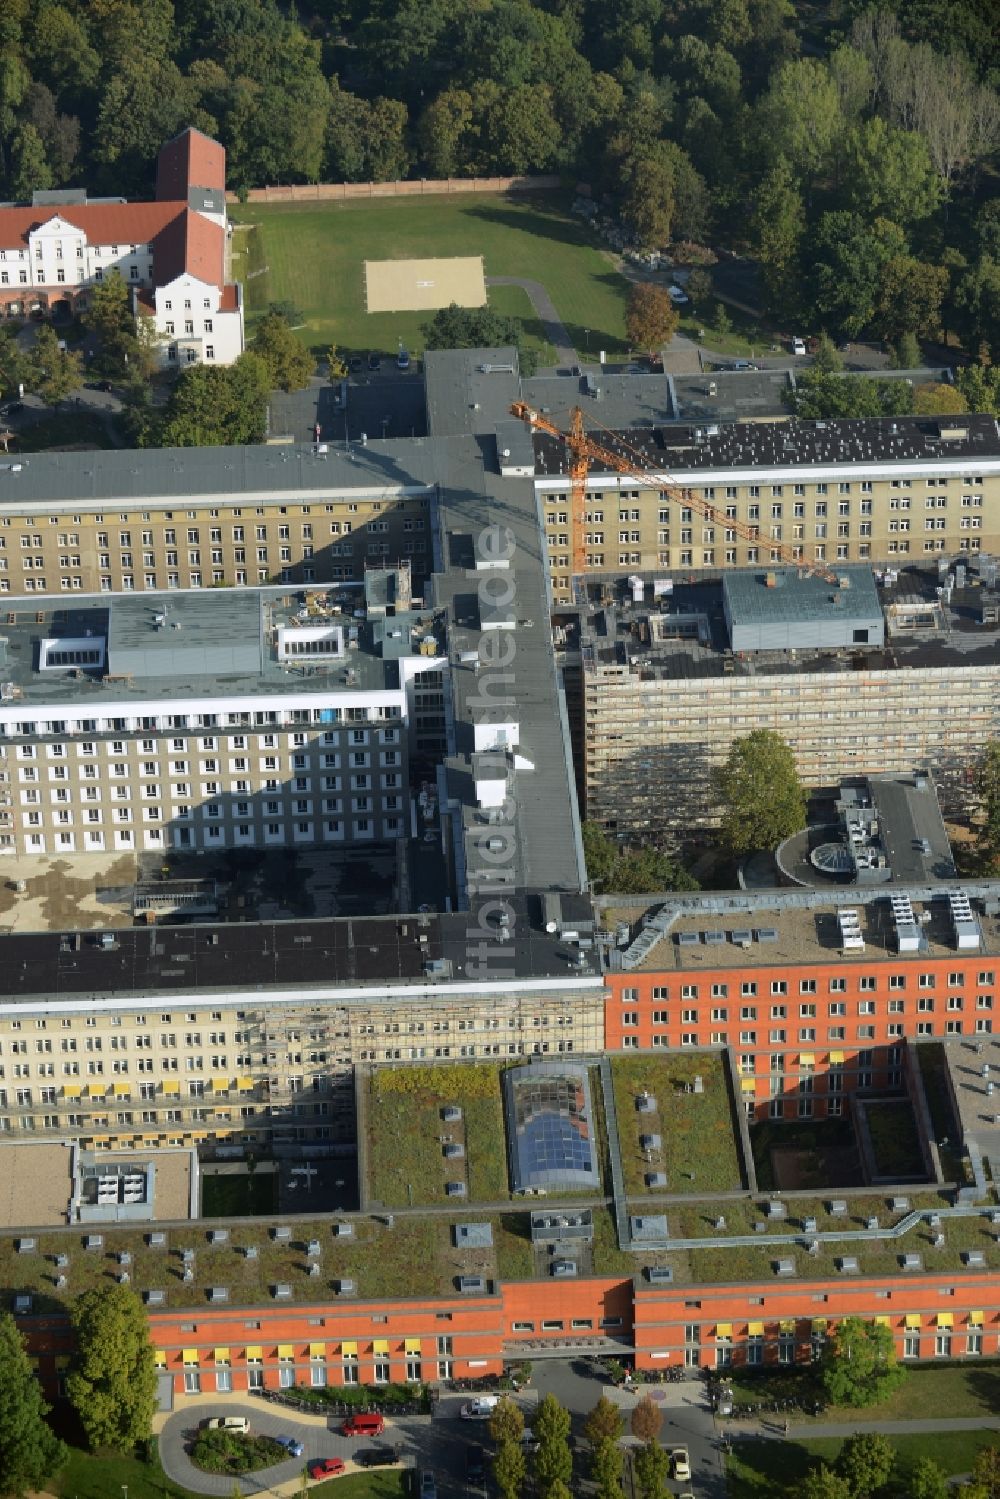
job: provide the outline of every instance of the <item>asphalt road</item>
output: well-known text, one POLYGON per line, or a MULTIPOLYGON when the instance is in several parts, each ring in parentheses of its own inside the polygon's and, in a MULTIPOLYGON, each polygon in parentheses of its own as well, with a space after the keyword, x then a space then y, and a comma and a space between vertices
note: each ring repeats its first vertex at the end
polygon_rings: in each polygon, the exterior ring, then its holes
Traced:
MULTIPOLYGON (((201 1422, 213 1414, 248 1415, 253 1429, 268 1435, 294 1435, 304 1444, 304 1454, 239 1481, 244 1495, 261 1495, 283 1484, 298 1484, 306 1462, 329 1455, 350 1458, 373 1442, 344 1438, 339 1431, 342 1417, 331 1418, 326 1429, 318 1422, 298 1421, 291 1411, 262 1400, 246 1402, 236 1397, 221 1397, 217 1402, 202 1400, 190 1406, 183 1405, 166 1419, 159 1440, 161 1462, 167 1475, 191 1491, 226 1499, 233 1491, 233 1479, 205 1474, 193 1466, 186 1452, 201 1422)), ((407 1417, 388 1424, 377 1444, 400 1445, 404 1464, 435 1471, 440 1499, 456 1499, 481 1492, 469 1489, 464 1477, 467 1451, 474 1444, 492 1452, 487 1421, 464 1422, 458 1414, 468 1395, 447 1393, 437 1402, 433 1417, 407 1417)), ((675 1495, 692 1488, 700 1499, 724 1499, 725 1489, 719 1437, 702 1379, 690 1379, 677 1384, 645 1387, 665 1412, 659 1440, 665 1448, 687 1446, 692 1462, 692 1482, 668 1482, 668 1491, 675 1495)), ((603 1393, 610 1393, 622 1407, 627 1433, 630 1411, 640 1395, 621 1390, 608 1392, 593 1361, 584 1358, 536 1361, 531 1386, 519 1399, 529 1421, 533 1405, 550 1391, 572 1412, 575 1468, 581 1477, 587 1472, 588 1453, 581 1434, 584 1419, 603 1393)), ((486 1494, 496 1493, 490 1482, 486 1494)))

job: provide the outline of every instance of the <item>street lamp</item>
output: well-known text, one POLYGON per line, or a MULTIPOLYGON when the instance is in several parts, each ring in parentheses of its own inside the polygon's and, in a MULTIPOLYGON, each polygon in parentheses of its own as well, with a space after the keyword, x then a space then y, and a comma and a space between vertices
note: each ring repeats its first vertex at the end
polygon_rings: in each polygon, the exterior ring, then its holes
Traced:
POLYGON ((589 327, 584 329, 585 335, 585 342, 586 351, 589 355, 589 341, 590 331, 589 327))

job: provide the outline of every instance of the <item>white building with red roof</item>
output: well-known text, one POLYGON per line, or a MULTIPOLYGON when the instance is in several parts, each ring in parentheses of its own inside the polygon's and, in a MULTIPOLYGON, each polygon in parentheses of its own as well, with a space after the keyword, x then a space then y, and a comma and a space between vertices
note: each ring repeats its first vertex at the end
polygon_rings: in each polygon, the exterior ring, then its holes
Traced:
POLYGON ((163 363, 232 363, 244 349, 242 287, 226 278, 228 233, 225 197, 225 153, 221 145, 190 127, 163 146, 158 157, 156 201, 149 203, 88 199, 79 191, 36 193, 33 205, 0 207, 0 315, 21 316, 85 310, 91 289, 115 269, 131 288, 135 315, 154 319, 163 363))

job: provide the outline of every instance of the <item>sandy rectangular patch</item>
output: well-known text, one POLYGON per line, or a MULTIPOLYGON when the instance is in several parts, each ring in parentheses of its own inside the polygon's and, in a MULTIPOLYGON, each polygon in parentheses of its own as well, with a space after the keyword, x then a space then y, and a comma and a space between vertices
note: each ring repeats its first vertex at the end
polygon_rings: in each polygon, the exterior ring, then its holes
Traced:
POLYGON ((426 260, 410 259, 365 262, 366 309, 368 313, 439 309, 454 303, 464 307, 484 306, 487 302, 483 257, 430 258, 426 260))
POLYGON ((72 1153, 68 1143, 5 1144, 0 1149, 0 1227, 7 1228, 52 1226, 66 1223, 72 1189, 70 1170, 72 1153))

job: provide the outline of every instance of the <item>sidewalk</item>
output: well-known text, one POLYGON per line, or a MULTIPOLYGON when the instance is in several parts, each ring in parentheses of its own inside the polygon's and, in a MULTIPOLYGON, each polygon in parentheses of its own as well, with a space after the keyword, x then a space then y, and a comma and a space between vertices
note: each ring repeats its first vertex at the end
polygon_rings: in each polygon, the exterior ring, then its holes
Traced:
POLYGON ((917 1416, 909 1420, 804 1424, 785 1421, 780 1415, 750 1421, 731 1419, 716 1423, 722 1434, 734 1441, 752 1439, 806 1440, 816 1438, 844 1438, 857 1434, 879 1433, 887 1435, 912 1435, 924 1432, 942 1432, 984 1430, 1000 1430, 1000 1417, 941 1418, 936 1420, 917 1416))

